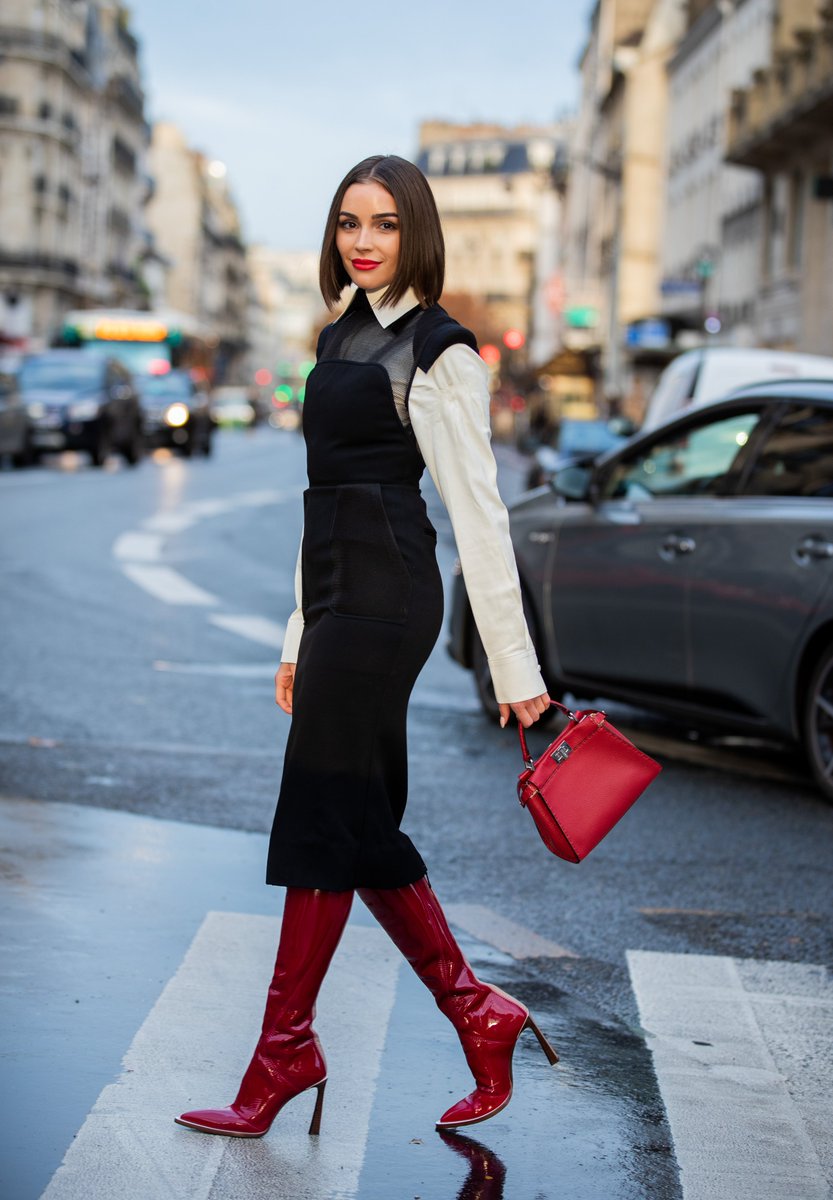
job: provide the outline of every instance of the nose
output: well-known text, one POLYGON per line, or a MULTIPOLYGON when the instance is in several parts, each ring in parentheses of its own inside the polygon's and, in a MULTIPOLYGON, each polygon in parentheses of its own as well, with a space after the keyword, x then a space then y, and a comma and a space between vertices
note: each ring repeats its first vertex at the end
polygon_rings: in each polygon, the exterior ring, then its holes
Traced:
POLYGON ((372 249, 373 241, 372 226, 361 226, 357 233, 355 247, 357 251, 363 251, 372 249))

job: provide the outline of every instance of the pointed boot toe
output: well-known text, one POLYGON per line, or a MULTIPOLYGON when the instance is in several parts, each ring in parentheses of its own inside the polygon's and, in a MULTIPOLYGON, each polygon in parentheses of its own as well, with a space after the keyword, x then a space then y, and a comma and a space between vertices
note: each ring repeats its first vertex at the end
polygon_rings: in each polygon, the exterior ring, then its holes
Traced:
POLYGON ((508 1093, 497 1095, 476 1090, 449 1108, 436 1123, 436 1129, 457 1128, 482 1122, 497 1114, 507 1106, 512 1096, 511 1085, 508 1093))
POLYGON ((271 1122, 265 1122, 261 1128, 229 1107, 221 1109, 195 1110, 184 1113, 174 1119, 176 1123, 202 1132, 230 1136, 255 1138, 263 1136, 269 1129, 271 1122))

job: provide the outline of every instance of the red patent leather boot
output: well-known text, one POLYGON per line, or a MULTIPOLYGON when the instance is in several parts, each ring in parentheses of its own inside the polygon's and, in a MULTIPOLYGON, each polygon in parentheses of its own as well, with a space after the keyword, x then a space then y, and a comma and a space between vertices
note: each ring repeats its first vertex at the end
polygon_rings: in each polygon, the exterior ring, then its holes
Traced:
POLYGON ((473 1092, 450 1108, 437 1122, 437 1128, 466 1126, 488 1119, 507 1106, 512 1094, 512 1056, 519 1037, 526 1028, 532 1030, 551 1064, 558 1062, 558 1056, 536 1025, 525 1006, 495 987, 478 980, 452 934, 436 897, 426 877, 416 883, 400 889, 359 889, 359 895, 435 997, 438 1006, 455 1027, 477 1086, 473 1092))
POLYGON ((261 1035, 234 1102, 227 1108, 189 1111, 174 1119, 179 1124, 208 1133, 240 1137, 261 1137, 268 1131, 277 1113, 290 1099, 311 1088, 319 1090, 309 1133, 318 1135, 327 1073, 323 1052, 312 1026, 318 992, 345 926, 352 902, 353 891, 328 892, 316 889, 288 888, 274 973, 268 994, 261 1035))

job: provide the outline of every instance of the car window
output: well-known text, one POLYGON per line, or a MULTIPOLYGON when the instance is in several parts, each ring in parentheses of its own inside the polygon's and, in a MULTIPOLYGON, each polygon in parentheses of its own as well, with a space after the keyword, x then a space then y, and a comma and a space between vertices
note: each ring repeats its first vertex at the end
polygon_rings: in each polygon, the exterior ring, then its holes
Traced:
POLYGON ((730 478, 736 473, 738 461, 753 431, 761 418, 760 411, 735 413, 718 419, 688 426, 654 442, 643 450, 636 450, 615 464, 601 485, 601 495, 605 500, 622 498, 637 501, 665 495, 716 495, 725 491, 730 478))
POLYGON ((794 405, 785 411, 766 439, 760 452, 751 467, 743 488, 745 495, 763 496, 833 497, 833 410, 811 405, 794 405))
POLYGON ((158 398, 188 400, 193 393, 191 382, 187 375, 168 374, 159 376, 146 376, 140 379, 140 390, 145 398, 158 398))
POLYGON ((26 359, 20 371, 21 386, 24 390, 40 388, 47 389, 54 389, 80 387, 90 387, 100 384, 102 369, 100 361, 93 357, 78 352, 67 356, 57 356, 53 358, 48 355, 26 359))

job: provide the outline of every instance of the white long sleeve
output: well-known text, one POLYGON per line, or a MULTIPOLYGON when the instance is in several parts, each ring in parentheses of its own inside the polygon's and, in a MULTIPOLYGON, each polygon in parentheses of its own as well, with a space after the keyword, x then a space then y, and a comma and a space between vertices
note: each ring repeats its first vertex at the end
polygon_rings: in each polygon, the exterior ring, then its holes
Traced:
POLYGON ((510 703, 528 700, 546 691, 523 612, 519 580, 509 529, 508 514, 497 489, 496 466, 490 442, 488 367, 471 348, 457 343, 443 352, 427 372, 417 370, 410 391, 408 405, 412 428, 429 471, 451 519, 471 607, 487 655, 498 702, 510 703))
POLYGON ((304 618, 302 610, 302 562, 303 530, 302 532, 295 568, 294 584, 296 608, 288 619, 280 661, 290 663, 297 662, 299 647, 304 628, 304 618))

